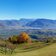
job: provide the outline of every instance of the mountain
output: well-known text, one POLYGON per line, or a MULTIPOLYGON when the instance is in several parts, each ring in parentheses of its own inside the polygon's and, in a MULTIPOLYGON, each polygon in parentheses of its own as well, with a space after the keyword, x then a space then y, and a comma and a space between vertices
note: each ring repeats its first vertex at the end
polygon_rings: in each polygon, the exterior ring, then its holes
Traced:
POLYGON ((5 29, 14 29, 12 28, 17 29, 22 29, 27 28, 25 25, 30 22, 35 21, 31 19, 25 19, 23 18, 19 20, 0 20, 0 30, 1 28, 3 29, 7 28, 5 29))
POLYGON ((5 29, 3 28, 10 29, 43 29, 41 28, 46 29, 56 29, 56 20, 44 19, 28 19, 22 18, 19 20, 0 20, 0 30, 1 28, 5 29))
POLYGON ((26 24, 27 24, 34 21, 36 19, 28 19, 22 18, 19 20, 19 24, 22 26, 26 26, 26 24))
POLYGON ((23 18, 19 20, 0 20, 1 27, 2 25, 6 26, 10 26, 21 25, 22 26, 28 23, 34 21, 31 19, 25 19, 23 18))
POLYGON ((56 20, 44 19, 36 19, 36 20, 25 25, 38 28, 48 28, 46 29, 51 28, 56 28, 56 20))

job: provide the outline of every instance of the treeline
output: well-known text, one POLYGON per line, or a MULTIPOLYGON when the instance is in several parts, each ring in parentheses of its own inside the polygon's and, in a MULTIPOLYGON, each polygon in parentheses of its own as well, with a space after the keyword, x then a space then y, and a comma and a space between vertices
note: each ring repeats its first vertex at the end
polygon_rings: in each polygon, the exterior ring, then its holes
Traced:
POLYGON ((35 35, 30 35, 25 32, 23 32, 18 35, 14 35, 8 38, 8 41, 14 44, 18 43, 22 43, 26 42, 30 43, 33 42, 34 38, 36 42, 37 41, 48 43, 51 42, 52 43, 56 42, 56 38, 54 37, 50 37, 46 36, 48 37, 45 36, 39 37, 35 35))

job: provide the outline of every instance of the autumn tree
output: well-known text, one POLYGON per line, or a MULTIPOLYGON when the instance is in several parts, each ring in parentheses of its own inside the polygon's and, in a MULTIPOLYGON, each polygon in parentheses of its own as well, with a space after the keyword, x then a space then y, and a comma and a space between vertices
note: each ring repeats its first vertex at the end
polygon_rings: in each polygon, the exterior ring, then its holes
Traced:
POLYGON ((31 42, 31 38, 30 37, 27 33, 23 32, 19 35, 18 42, 22 43, 20 42, 31 42))
POLYGON ((30 43, 31 42, 31 38, 30 37, 27 33, 23 32, 21 33, 17 36, 13 36, 9 38, 9 41, 15 43, 21 43, 26 42, 30 43))

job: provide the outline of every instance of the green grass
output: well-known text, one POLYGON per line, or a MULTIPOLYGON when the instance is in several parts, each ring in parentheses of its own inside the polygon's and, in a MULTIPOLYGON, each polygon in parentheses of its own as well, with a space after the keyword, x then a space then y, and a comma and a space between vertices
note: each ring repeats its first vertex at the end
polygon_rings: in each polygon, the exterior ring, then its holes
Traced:
POLYGON ((53 44, 43 48, 34 50, 32 51, 22 53, 18 53, 13 56, 56 56, 56 43, 54 44, 53 44))
MULTIPOLYGON (((40 49, 32 50, 33 51, 19 53, 13 54, 11 56, 56 56, 56 43, 51 45, 50 45, 40 49)), ((10 55, 4 55, 0 53, 0 56, 8 56, 10 55)))
MULTIPOLYGON (((17 48, 14 50, 14 52, 11 54, 9 50, 7 51, 6 55, 5 52, 2 52, 2 53, 0 52, 0 56, 41 56, 42 55, 42 56, 45 55, 46 56, 46 55, 49 55, 49 52, 51 52, 52 53, 52 50, 53 52, 56 52, 55 50, 56 50, 56 44, 52 44, 51 46, 48 42, 49 46, 47 45, 47 43, 43 43, 43 42, 34 42, 35 43, 29 44, 29 43, 24 43, 24 44, 17 44, 17 48), (49 48, 51 48, 49 49, 49 48), (53 49, 55 49, 53 50, 53 49)), ((2 49, 2 47, 0 47, 2 49)), ((4 49, 4 50, 6 50, 4 49)), ((0 50, 1 51, 1 50, 0 50)), ((51 54, 50 55, 51 55, 51 54)))

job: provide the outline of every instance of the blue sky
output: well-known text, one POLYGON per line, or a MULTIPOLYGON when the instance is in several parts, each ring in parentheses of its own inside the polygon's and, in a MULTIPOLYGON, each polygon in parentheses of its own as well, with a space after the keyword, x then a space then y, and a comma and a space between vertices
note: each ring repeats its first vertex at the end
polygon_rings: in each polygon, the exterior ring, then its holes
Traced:
POLYGON ((52 19, 56 19, 56 0, 0 0, 0 19, 4 20, 7 19, 14 19, 27 18, 34 18, 32 19, 37 18, 43 18, 52 19))

